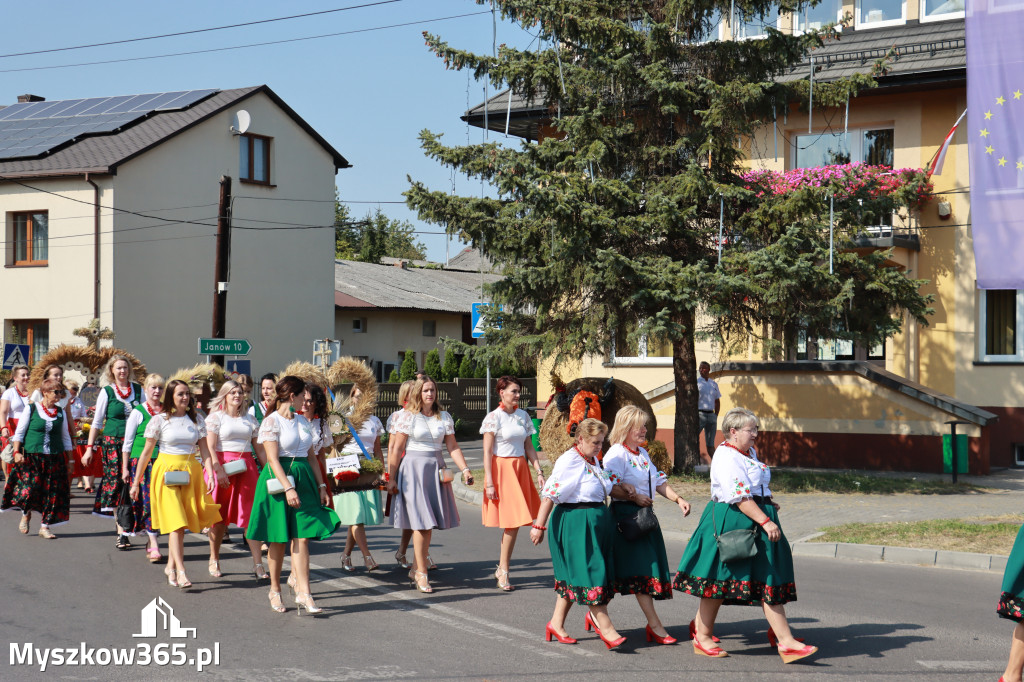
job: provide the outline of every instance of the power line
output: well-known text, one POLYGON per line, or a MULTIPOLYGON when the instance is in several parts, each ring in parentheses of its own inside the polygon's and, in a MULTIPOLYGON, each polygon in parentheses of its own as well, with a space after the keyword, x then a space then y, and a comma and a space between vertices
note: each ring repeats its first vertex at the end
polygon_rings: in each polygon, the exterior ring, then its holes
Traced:
POLYGON ((400 2, 401 0, 381 0, 381 1, 352 6, 274 18, 220 26, 189 30, 171 33, 88 44, 15 53, 3 54, 0 58, 34 55, 83 49, 137 42, 209 32, 276 22, 294 19, 340 12, 400 2))
POLYGON ((0 70, 0 73, 7 73, 46 70, 139 61, 217 52, 297 42, 368 32, 475 16, 490 13, 486 11, 482 11, 421 20, 318 35, 240 45, 146 56, 46 66, 16 68, 0 70))

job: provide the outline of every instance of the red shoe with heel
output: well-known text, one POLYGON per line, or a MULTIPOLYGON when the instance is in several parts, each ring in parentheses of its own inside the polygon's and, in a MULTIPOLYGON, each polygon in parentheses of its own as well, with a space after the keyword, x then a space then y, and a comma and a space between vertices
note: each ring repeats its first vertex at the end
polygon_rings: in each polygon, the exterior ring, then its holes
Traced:
POLYGON ((656 634, 648 624, 646 627, 646 641, 651 642, 653 641, 663 645, 669 645, 677 643, 678 640, 670 635, 662 637, 656 634))
POLYGON ((710 649, 705 649, 696 638, 692 640, 695 654, 703 656, 716 658, 727 657, 728 653, 719 647, 717 647, 710 649))
MULTIPOLYGON (((695 620, 691 620, 689 627, 689 635, 691 639, 696 639, 696 631, 695 620)), ((719 643, 720 639, 712 634, 711 638, 714 643, 719 643)))
POLYGON ((599 634, 600 634, 600 628, 596 624, 593 619, 591 613, 588 611, 585 616, 585 631, 590 631, 592 630, 599 634))
POLYGON ((559 643, 566 644, 576 644, 577 640, 567 635, 563 637, 553 630, 550 622, 548 622, 545 631, 546 641, 550 642, 554 637, 559 643))
MULTIPOLYGON (((778 639, 771 627, 767 632, 767 637, 770 647, 774 648, 778 648, 778 639)), ((805 638, 795 638, 797 642, 803 643, 805 642, 805 638)))

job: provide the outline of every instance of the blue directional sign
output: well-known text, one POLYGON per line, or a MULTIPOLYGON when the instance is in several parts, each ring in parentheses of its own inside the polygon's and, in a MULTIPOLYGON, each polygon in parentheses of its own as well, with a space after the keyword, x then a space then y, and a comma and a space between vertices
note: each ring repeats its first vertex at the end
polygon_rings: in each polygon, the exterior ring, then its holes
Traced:
MULTIPOLYGON (((484 318, 482 313, 482 309, 490 304, 484 302, 472 303, 472 330, 471 334, 472 338, 483 338, 487 332, 484 326, 484 318)), ((499 329, 501 328, 500 322, 492 327, 499 329)), ((497 308, 500 310, 500 306, 497 308)))
POLYGON ((12 344, 4 343, 3 358, 2 369, 11 369, 16 366, 21 365, 27 365, 30 354, 30 349, 28 344, 12 344))
POLYGON ((237 376, 244 375, 252 376, 251 371, 251 360, 227 360, 225 364, 225 369, 226 373, 237 376))

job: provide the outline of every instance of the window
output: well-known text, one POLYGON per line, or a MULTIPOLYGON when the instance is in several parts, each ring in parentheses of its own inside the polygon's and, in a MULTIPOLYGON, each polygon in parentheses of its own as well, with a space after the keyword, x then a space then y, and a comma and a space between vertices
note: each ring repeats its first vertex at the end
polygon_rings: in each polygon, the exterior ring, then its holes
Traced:
POLYGON ((367 322, 366 318, 355 318, 353 320, 352 329, 353 333, 366 333, 367 329, 367 322))
POLYGON ((432 337, 436 336, 436 320, 424 320, 422 324, 422 335, 426 337, 432 337))
POLYGON ((48 212, 24 212, 11 214, 10 224, 9 251, 8 263, 16 266, 31 265, 46 265, 48 260, 48 212))
POLYGON ((981 334, 979 353, 981 361, 1024 361, 1024 299, 1024 290, 981 290, 980 294, 979 309, 979 327, 981 334))
POLYGON ((843 16, 842 0, 825 0, 814 7, 805 7, 794 14, 794 27, 799 33, 811 30, 819 30, 828 24, 838 22, 843 16))
POLYGON ((48 320, 12 320, 8 323, 13 337, 8 343, 27 344, 30 348, 30 363, 34 363, 40 360, 49 350, 48 335, 48 320))
POLYGON ((240 145, 240 180, 251 183, 270 184, 270 154, 271 138, 263 136, 250 134, 239 135, 240 145))
POLYGON ((965 0, 921 0, 920 20, 924 22, 946 20, 965 17, 965 0))
POLYGON ((906 7, 905 0, 856 0, 855 28, 868 27, 876 27, 897 25, 905 23, 906 15, 906 7))
POLYGON ((755 15, 749 18, 744 18, 738 10, 734 16, 733 28, 733 34, 736 40, 758 38, 762 38, 767 36, 767 27, 778 28, 779 18, 779 9, 775 8, 762 15, 755 15))
POLYGON ((891 127, 880 129, 852 129, 848 132, 803 134, 794 137, 794 168, 808 168, 857 162, 893 167, 894 158, 894 131, 891 127))
POLYGON ((666 337, 662 335, 643 336, 636 342, 628 342, 628 328, 623 328, 614 334, 611 357, 612 362, 624 362, 628 364, 670 364, 673 357, 673 351, 672 342, 666 337))

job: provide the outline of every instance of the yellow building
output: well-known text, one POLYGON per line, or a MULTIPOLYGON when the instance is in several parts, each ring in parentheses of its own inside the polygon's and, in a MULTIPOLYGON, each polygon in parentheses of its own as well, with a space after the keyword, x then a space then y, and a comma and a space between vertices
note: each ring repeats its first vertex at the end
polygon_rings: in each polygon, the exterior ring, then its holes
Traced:
MULTIPOLYGON (((955 133, 941 172, 933 176, 936 197, 918 214, 866 226, 854 240, 858 250, 893 248, 892 265, 928 282, 922 292, 934 295, 934 311, 926 327, 906 320, 901 333, 875 349, 827 339, 802 339, 783 362, 767 362, 751 344, 746 353, 729 355, 708 344, 697 346, 697 359, 710 361, 722 394, 722 412, 739 405, 753 410, 762 418, 761 448, 771 464, 932 471, 943 470, 943 435, 949 433, 948 421, 963 421, 957 431, 968 436, 970 472, 978 473, 1024 463, 1024 413, 1024 291, 984 291, 977 289, 970 217, 967 126, 962 124, 955 133)), ((840 37, 812 53, 815 83, 865 71, 892 49, 895 56, 877 88, 863 92, 844 108, 812 108, 810 116, 794 107, 779 115, 778 126, 742 142, 751 168, 781 170, 824 165, 836 157, 902 168, 925 168, 967 105, 963 0, 848 0, 825 2, 799 16, 782 15, 731 27, 724 21, 710 39, 756 39, 766 21, 784 31, 812 29, 850 13, 855 21, 840 37)), ((675 408, 670 347, 617 348, 611 343, 604 357, 587 357, 576 367, 559 368, 565 382, 579 376, 611 376, 633 384, 647 395, 658 417, 658 437, 671 447, 675 408)), ((465 113, 464 120, 482 127, 487 106, 489 127, 531 139, 543 138, 549 112, 504 92, 465 113)), ((541 404, 551 392, 543 366, 538 373, 541 404)), ((787 77, 805 80, 813 66, 810 58, 787 77)))

